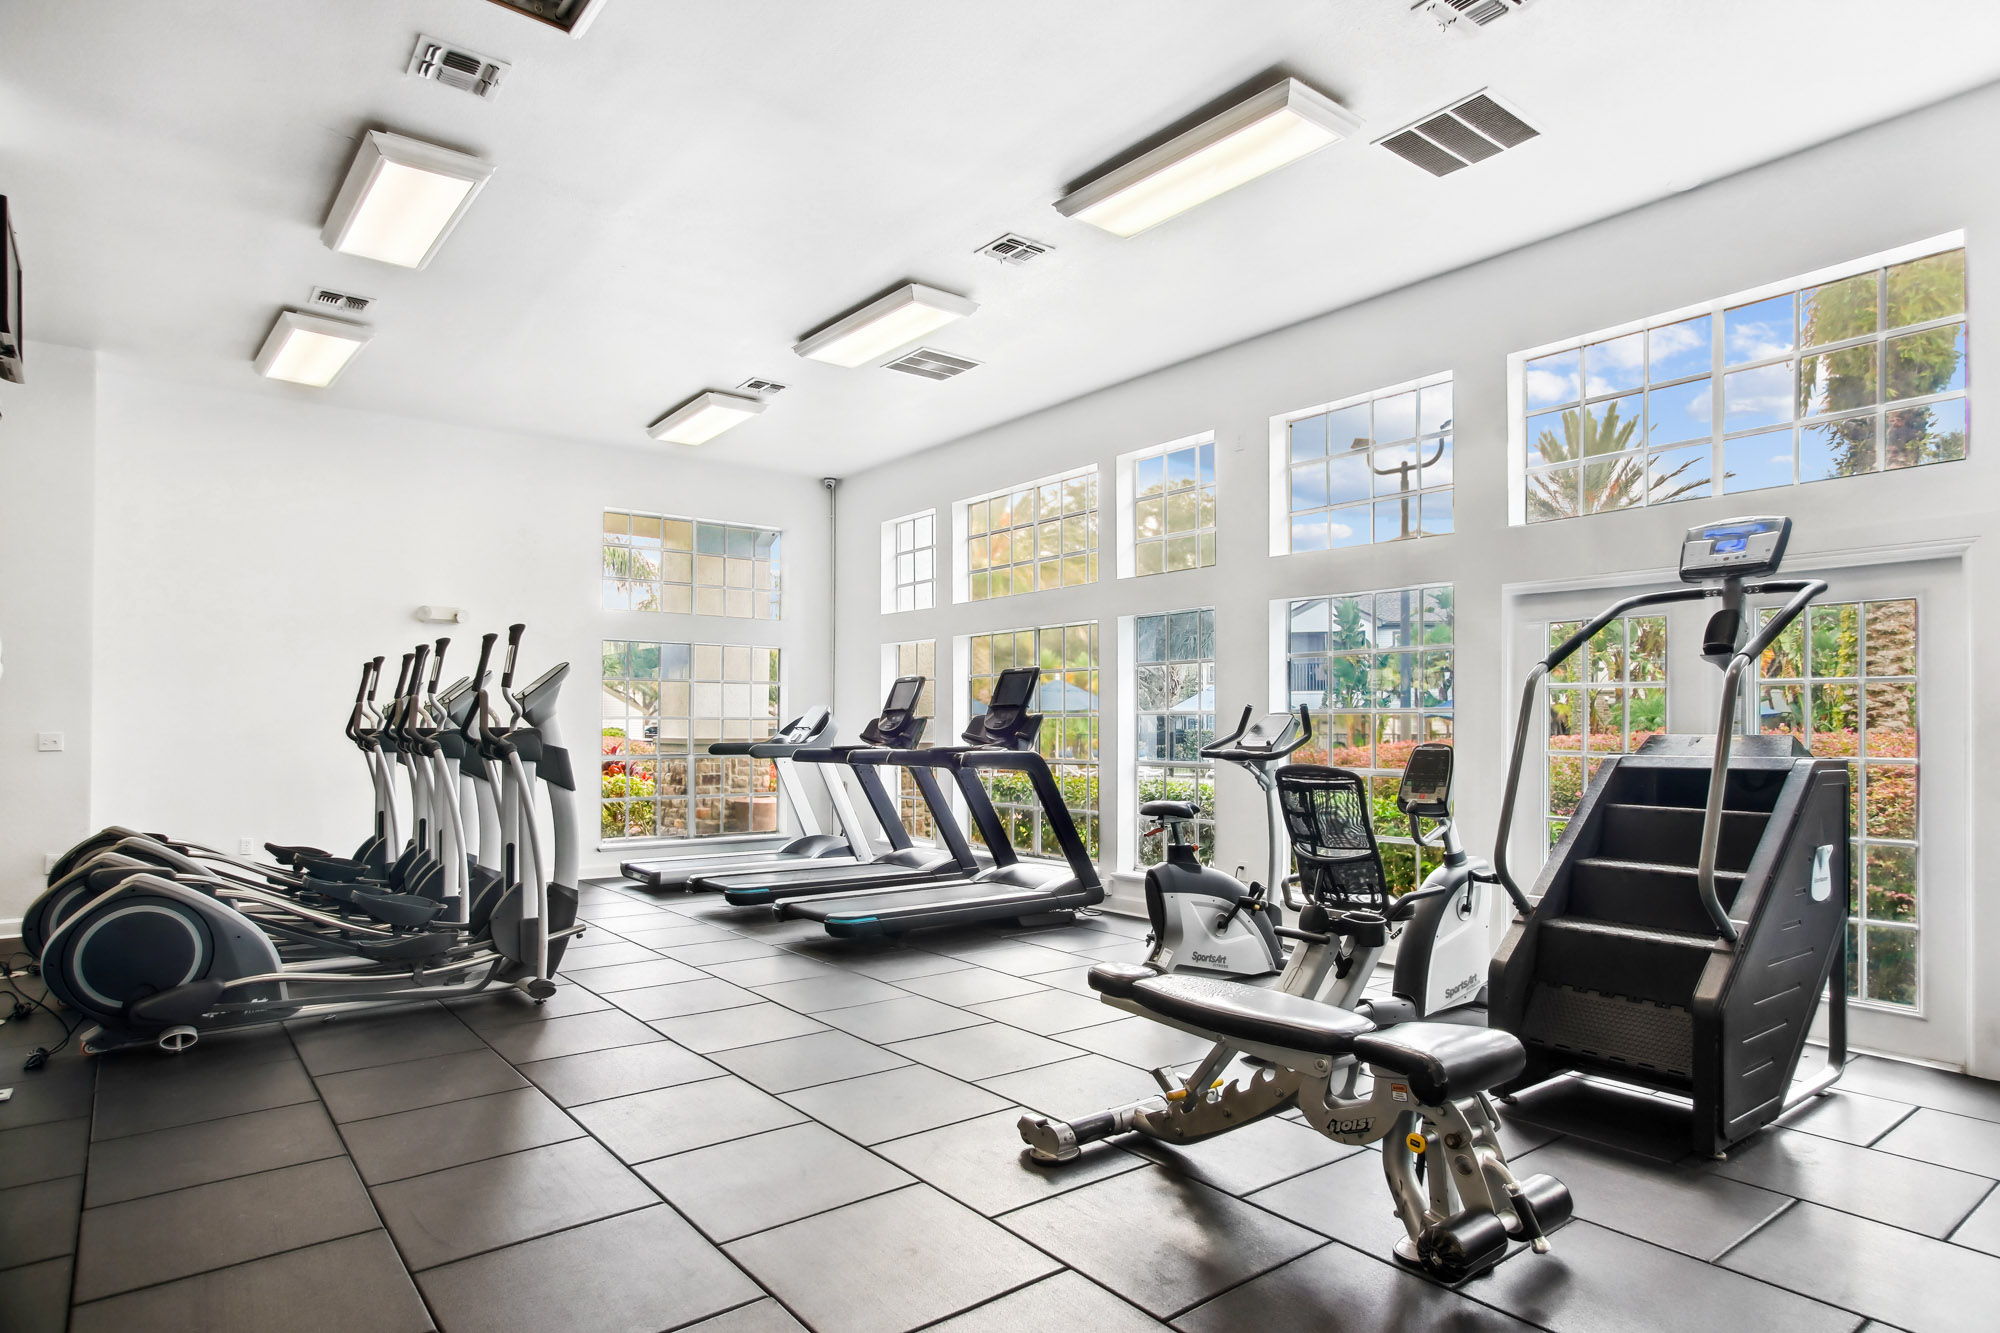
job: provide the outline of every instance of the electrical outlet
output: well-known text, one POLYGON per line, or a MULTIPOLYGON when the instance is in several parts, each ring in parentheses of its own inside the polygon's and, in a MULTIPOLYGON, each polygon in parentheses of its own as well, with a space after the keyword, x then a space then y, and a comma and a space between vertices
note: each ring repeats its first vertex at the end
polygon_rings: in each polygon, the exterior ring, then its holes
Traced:
POLYGON ((256 847, 254 839, 247 837, 239 839, 239 853, 243 855, 251 855, 255 853, 256 847))
POLYGON ((37 752, 61 752, 64 748, 64 734, 59 732, 46 732, 37 734, 37 752))

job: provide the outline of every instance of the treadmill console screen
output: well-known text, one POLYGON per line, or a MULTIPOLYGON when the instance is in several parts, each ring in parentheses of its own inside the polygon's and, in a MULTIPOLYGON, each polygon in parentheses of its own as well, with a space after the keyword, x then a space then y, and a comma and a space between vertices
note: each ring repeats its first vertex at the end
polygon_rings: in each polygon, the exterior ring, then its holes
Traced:
POLYGON ((991 710, 1014 709, 1025 709, 1032 699, 1039 676, 1039 667, 1017 667, 1007 669, 1002 672, 995 684, 989 706, 991 710))
POLYGON ((898 677, 892 685, 883 708, 884 714, 910 712, 915 706, 924 686, 925 678, 918 676, 898 677))
POLYGON ((1298 719, 1295 713, 1279 712, 1267 714, 1253 722, 1236 743, 1236 748, 1255 751, 1267 751, 1281 748, 1291 743, 1298 731, 1298 719))
POLYGON ((1748 517, 1700 525, 1686 531, 1680 562, 1680 576, 1684 582, 1697 583, 1732 577, 1760 577, 1776 573, 1783 557, 1791 528, 1791 520, 1786 517, 1748 517))
POLYGON ((1429 818, 1445 818, 1448 814, 1454 754, 1450 746, 1439 743, 1423 743, 1414 748, 1404 770, 1398 792, 1397 805, 1403 813, 1429 818))

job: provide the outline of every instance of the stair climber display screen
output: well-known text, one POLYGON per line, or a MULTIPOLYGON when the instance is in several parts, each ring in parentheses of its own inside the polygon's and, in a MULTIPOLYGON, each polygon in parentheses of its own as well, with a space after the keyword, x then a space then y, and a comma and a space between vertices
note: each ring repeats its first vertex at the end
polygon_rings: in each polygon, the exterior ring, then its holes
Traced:
POLYGON ((1684 540, 1679 573, 1684 582, 1697 582, 1727 577, 1762 577, 1776 573, 1784 554, 1791 527, 1789 517, 1760 517, 1700 526, 1689 531, 1684 540))

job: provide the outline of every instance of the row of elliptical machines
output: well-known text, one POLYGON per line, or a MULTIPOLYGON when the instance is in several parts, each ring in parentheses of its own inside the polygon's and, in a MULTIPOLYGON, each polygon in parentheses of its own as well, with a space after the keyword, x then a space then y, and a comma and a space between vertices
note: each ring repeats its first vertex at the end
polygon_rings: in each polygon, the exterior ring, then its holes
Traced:
POLYGON ((498 635, 485 635, 476 673, 439 691, 445 639, 405 655, 395 695, 384 710, 374 706, 382 658, 366 664, 345 731, 367 761, 374 798, 374 826, 349 858, 306 847, 266 844, 272 862, 245 860, 193 842, 113 826, 66 852, 24 921, 24 937, 52 994, 90 1021, 81 1043, 88 1053, 146 1044, 182 1051, 206 1032, 511 986, 538 1002, 554 993, 554 974, 576 926, 578 829, 573 769, 556 720, 556 702, 569 665, 559 664, 517 691, 513 686, 523 625, 510 627, 496 706, 486 682, 498 635), (399 836, 396 768, 407 776, 411 836, 399 836), (547 792, 552 866, 545 861, 538 790, 547 792))

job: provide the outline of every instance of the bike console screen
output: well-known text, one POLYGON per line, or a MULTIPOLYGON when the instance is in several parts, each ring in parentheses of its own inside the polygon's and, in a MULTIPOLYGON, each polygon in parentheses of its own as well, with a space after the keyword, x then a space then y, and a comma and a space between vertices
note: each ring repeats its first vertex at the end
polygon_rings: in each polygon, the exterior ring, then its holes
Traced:
POLYGON ((1684 536, 1679 575, 1684 582, 1697 583, 1732 577, 1761 577, 1776 573, 1783 556, 1792 525, 1789 517, 1742 517, 1691 527, 1684 536))
POLYGON ((1428 819, 1442 819, 1448 816, 1454 752, 1450 746, 1439 743, 1424 743, 1414 748, 1403 772, 1397 798, 1398 808, 1406 814, 1428 819))

